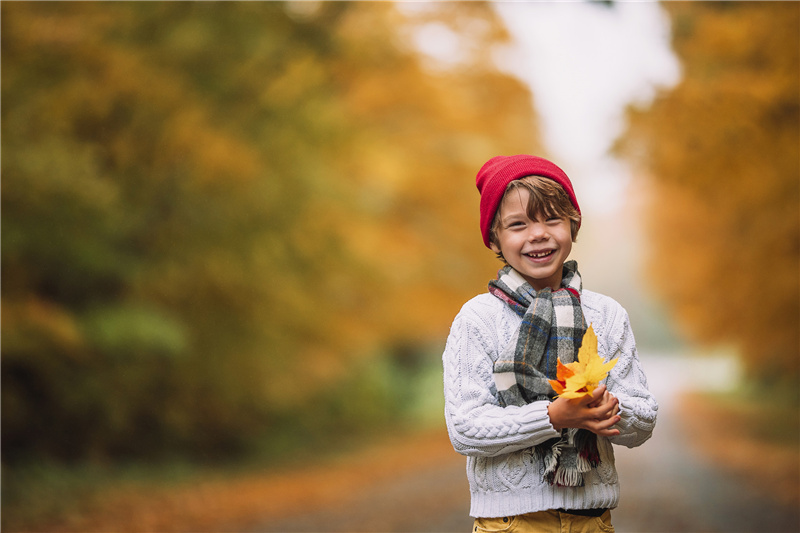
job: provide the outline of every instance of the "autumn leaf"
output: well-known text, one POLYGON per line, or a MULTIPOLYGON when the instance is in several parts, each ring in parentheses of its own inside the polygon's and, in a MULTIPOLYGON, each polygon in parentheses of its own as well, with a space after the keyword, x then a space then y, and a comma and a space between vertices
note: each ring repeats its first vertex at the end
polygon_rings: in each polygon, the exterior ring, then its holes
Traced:
POLYGON ((616 358, 606 363, 598 354, 597 345, 597 337, 591 324, 585 334, 578 355, 578 360, 565 365, 559 359, 557 363, 557 380, 548 380, 559 397, 571 399, 578 398, 592 394, 595 389, 617 362, 616 358))
POLYGON ((557 380, 549 380, 549 382, 558 395, 564 394, 566 385, 566 380, 574 375, 574 371, 566 365, 562 364, 559 359, 557 362, 557 380))

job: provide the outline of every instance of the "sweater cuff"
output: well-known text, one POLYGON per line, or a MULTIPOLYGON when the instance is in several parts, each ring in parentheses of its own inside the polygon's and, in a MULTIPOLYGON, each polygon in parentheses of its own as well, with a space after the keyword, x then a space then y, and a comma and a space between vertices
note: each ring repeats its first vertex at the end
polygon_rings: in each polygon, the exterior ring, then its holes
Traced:
POLYGON ((544 441, 561 436, 561 432, 556 430, 550 421, 548 408, 551 402, 547 401, 537 401, 528 405, 528 411, 525 417, 525 431, 536 435, 537 444, 544 441))
POLYGON ((639 418, 633 408, 628 406, 628 402, 623 402, 623 400, 619 399, 619 415, 621 419, 616 425, 624 434, 625 429, 633 427, 639 418))
POLYGON ((635 408, 631 407, 620 399, 619 404, 620 409, 619 414, 621 420, 614 427, 620 430, 620 435, 608 438, 613 444, 622 445, 628 447, 634 447, 639 445, 648 440, 652 433, 655 422, 655 416, 652 420, 644 418, 636 413, 635 408))

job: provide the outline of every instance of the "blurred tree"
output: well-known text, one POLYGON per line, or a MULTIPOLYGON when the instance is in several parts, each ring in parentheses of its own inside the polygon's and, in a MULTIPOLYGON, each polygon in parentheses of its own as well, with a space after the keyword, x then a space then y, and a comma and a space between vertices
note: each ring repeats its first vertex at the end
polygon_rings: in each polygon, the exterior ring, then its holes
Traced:
POLYGON ((783 383, 795 387, 800 367, 800 278, 800 46, 800 4, 776 2, 681 2, 664 4, 673 19, 674 48, 683 61, 683 80, 677 88, 662 96, 649 110, 631 112, 631 126, 620 148, 652 174, 653 200, 648 223, 651 237, 651 271, 658 288, 688 332, 699 340, 715 343, 733 343, 741 347, 750 376, 770 384, 783 383))
POLYGON ((506 38, 489 5, 436 6, 413 15, 381 2, 185 2, 131 3, 23 2, 2 4, 2 413, 4 462, 46 456, 65 459, 230 454, 289 432, 288 424, 328 427, 344 417, 367 424, 391 412, 389 393, 363 383, 363 356, 386 349, 402 359, 411 347, 442 339, 458 306, 483 286, 494 259, 480 245, 472 175, 490 155, 537 150, 530 99, 522 84, 496 72, 488 51, 506 38), (471 50, 458 65, 436 66, 411 45, 415 25, 437 23, 450 28, 471 50), (344 404, 331 390, 353 395, 344 404))

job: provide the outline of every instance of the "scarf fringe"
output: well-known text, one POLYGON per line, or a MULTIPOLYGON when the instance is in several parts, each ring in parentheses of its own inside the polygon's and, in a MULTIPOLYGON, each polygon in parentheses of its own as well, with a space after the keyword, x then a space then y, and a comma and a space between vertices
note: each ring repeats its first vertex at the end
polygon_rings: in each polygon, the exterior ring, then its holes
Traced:
POLYGON ((571 429, 562 431, 562 436, 534 447, 534 457, 543 462, 543 480, 552 485, 567 487, 573 487, 584 486, 584 474, 597 467, 601 463, 597 445, 596 436, 592 433, 585 430, 571 429), (568 450, 572 459, 565 462, 562 457, 568 450))
POLYGON ((590 468, 597 467, 601 462, 598 448, 596 435, 586 430, 576 430, 574 437, 575 445, 578 451, 578 458, 579 462, 585 462, 590 465, 590 468))
POLYGON ((539 457, 544 462, 544 475, 545 479, 552 479, 559 466, 559 460, 564 443, 564 440, 560 440, 548 448, 543 449, 537 446, 534 455, 539 457))
POLYGON ((559 467, 549 484, 553 485, 567 487, 573 487, 584 486, 583 474, 572 468, 567 468, 559 467))

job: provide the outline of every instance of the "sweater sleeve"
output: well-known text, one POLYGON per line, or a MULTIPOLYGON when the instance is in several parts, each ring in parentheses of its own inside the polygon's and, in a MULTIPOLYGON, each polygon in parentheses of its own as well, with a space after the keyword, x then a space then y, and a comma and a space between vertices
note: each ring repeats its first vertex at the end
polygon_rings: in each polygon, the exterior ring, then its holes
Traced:
POLYGON ((612 443, 632 448, 640 445, 650 438, 655 427, 658 407, 656 400, 648 389, 647 380, 638 356, 634 338, 626 311, 620 306, 616 313, 609 341, 608 351, 612 358, 618 358, 618 362, 611 371, 607 379, 608 390, 619 399, 621 421, 615 426, 621 431, 618 436, 609 438, 612 443))
POLYGON ((547 409, 549 402, 536 402, 520 407, 513 406, 501 407, 493 392, 495 388, 492 375, 493 361, 490 355, 495 348, 490 340, 490 329, 477 317, 466 317, 462 311, 452 325, 443 356, 444 379, 445 415, 448 432, 455 450, 463 455, 476 456, 495 456, 530 447, 560 435, 551 425, 547 409))

